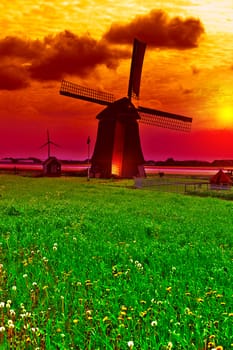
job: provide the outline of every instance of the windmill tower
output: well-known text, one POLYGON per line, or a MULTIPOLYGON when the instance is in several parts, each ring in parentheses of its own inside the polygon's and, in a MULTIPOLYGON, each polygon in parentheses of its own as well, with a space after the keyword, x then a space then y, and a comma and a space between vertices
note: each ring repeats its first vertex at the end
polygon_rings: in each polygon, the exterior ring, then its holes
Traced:
POLYGON ((107 178, 114 176, 125 178, 131 178, 135 176, 145 176, 144 167, 144 159, 141 146, 138 121, 148 124, 175 130, 189 131, 191 126, 192 118, 140 106, 135 107, 132 102, 132 98, 139 98, 140 85, 142 68, 146 44, 136 39, 134 39, 128 90, 128 95, 116 101, 113 94, 103 92, 88 88, 63 80, 61 84, 60 94, 71 97, 107 106, 103 111, 98 114, 96 118, 99 120, 96 142, 91 162, 91 176, 107 178))

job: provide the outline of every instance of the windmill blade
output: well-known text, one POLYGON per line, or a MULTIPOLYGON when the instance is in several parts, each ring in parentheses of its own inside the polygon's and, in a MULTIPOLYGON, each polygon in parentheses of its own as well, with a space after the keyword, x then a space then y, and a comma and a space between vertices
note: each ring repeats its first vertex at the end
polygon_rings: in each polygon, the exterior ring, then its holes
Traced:
POLYGON ((104 92, 89 88, 78 85, 65 80, 62 80, 61 84, 60 93, 62 95, 63 95, 92 102, 103 105, 109 105, 113 102, 115 101, 114 95, 113 94, 104 92))
POLYGON ((57 144, 52 141, 49 141, 50 144, 52 144, 57 147, 61 147, 61 146, 57 144))
POLYGON ((134 39, 133 49, 131 65, 129 82, 128 91, 128 97, 131 101, 131 97, 135 97, 135 98, 139 99, 140 85, 141 78, 142 68, 144 57, 146 47, 145 43, 138 40, 139 39, 134 39))
POLYGON ((139 113, 141 118, 140 122, 147 124, 156 126, 175 130, 179 130, 187 132, 191 130, 191 128, 192 118, 181 115, 171 113, 145 107, 139 106, 138 109, 137 109, 139 113))
POLYGON ((46 142, 46 143, 39 147, 39 149, 40 149, 48 145, 49 143, 50 142, 46 142))

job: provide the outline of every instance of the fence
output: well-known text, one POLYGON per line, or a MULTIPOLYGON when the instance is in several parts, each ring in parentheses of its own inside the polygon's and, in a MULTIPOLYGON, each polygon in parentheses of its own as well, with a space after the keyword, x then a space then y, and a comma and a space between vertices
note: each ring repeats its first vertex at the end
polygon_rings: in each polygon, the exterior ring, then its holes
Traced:
POLYGON ((134 186, 139 189, 142 188, 149 188, 158 191, 168 192, 183 193, 193 191, 207 190, 211 189, 210 183, 208 182, 201 182, 197 181, 195 182, 189 181, 191 182, 186 182, 176 181, 174 178, 173 181, 160 181, 157 179, 141 178, 135 177, 134 180, 134 186))

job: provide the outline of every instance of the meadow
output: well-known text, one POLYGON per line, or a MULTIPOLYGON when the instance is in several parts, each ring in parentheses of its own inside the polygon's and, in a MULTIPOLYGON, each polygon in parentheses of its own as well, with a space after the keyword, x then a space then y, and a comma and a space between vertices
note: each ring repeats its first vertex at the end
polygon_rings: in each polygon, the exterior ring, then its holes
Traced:
POLYGON ((157 350, 173 349, 202 350, 207 349, 230 350, 233 345, 233 202, 216 198, 134 189, 130 181, 101 180, 70 177, 52 178, 33 178, 0 174, 0 349, 65 350, 77 349, 104 350, 144 349, 157 350))

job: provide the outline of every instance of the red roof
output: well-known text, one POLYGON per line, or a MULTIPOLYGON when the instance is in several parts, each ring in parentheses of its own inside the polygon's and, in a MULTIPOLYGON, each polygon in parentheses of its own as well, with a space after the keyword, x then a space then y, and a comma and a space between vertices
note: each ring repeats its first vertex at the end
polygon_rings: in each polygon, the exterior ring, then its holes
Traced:
POLYGON ((210 183, 213 184, 232 184, 232 182, 231 177, 227 174, 223 172, 224 171, 220 169, 210 180, 210 183))

